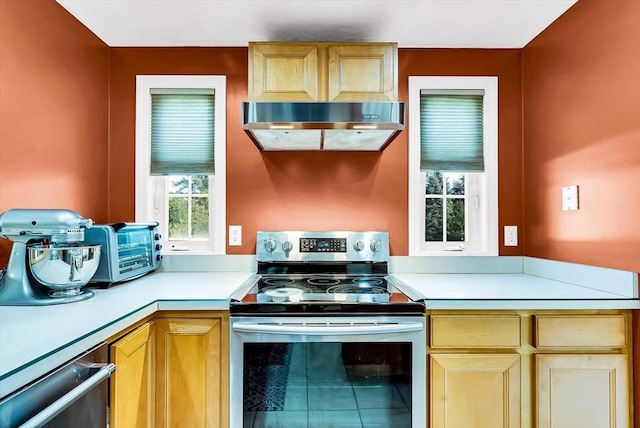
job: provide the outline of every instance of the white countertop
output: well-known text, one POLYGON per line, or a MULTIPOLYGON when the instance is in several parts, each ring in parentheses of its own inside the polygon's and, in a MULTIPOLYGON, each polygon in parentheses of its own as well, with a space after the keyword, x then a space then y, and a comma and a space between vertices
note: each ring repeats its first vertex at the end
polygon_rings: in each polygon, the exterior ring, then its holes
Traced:
MULTIPOLYGON (((213 264, 190 259, 181 268, 189 271, 158 271, 136 280, 118 285, 106 290, 94 290, 95 296, 87 300, 68 304, 34 307, 0 306, 0 398, 10 393, 158 310, 226 310, 229 306, 229 296, 255 273, 250 268, 237 272, 217 272, 197 271, 230 261, 242 267, 253 265, 252 260, 216 258, 213 264)), ((546 278, 538 275, 538 262, 532 261, 527 273, 424 273, 424 260, 397 260, 404 271, 392 273, 394 277, 407 284, 425 299, 426 309, 639 309, 640 305, 637 296, 637 274, 604 271, 605 277, 598 276, 603 269, 579 268, 577 272, 571 271, 571 278, 580 278, 580 284, 569 283, 563 275, 574 266, 560 266, 559 272, 546 278)), ((548 271, 554 270, 553 266, 545 261, 542 267, 548 271)), ((510 267, 519 260, 507 260, 510 267)), ((171 266, 176 261, 169 261, 166 265, 171 266)))
POLYGON ((522 273, 498 274, 435 274, 397 273, 393 276, 412 288, 425 299, 426 309, 529 309, 533 310, 556 309, 576 310, 581 309, 640 309, 639 301, 629 296, 522 273))
POLYGON ((0 306, 0 397, 33 380, 101 342, 139 320, 159 310, 185 309, 198 310, 228 310, 230 293, 252 276, 253 272, 198 272, 194 273, 174 272, 154 272, 142 278, 104 290, 96 289, 93 297, 83 301, 57 305, 31 307, 21 306, 0 306))

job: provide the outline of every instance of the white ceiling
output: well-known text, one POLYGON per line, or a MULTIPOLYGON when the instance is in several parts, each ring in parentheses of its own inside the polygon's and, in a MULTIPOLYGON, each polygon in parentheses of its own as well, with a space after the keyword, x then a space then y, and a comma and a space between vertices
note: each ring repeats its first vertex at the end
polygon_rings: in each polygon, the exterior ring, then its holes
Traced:
POLYGON ((578 0, 125 0, 56 0, 109 46, 247 46, 249 41, 358 41, 397 42, 399 47, 448 48, 522 48, 578 0))

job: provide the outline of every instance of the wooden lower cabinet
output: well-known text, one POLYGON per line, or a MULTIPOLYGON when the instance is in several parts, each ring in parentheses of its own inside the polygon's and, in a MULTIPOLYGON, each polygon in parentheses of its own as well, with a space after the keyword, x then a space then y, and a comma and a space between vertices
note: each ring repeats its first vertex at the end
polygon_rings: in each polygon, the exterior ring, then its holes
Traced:
POLYGON ((116 364, 116 370, 111 377, 110 400, 110 427, 134 428, 155 427, 155 389, 154 385, 155 369, 155 326, 153 322, 148 322, 110 345, 110 360, 116 364))
POLYGON ((629 390, 628 357, 624 355, 536 355, 536 390, 537 426, 541 428, 561 427, 602 428, 616 428, 629 427, 630 397, 629 390))
POLYGON ((521 371, 519 355, 500 355, 468 354, 464 355, 446 354, 444 355, 432 355, 430 359, 430 382, 431 414, 430 427, 435 428, 510 427, 520 427, 520 407, 521 371))
POLYGON ((228 363, 228 313, 211 313, 191 314, 186 312, 164 313, 113 343, 111 347, 112 362, 116 363, 116 375, 112 380, 112 393, 111 426, 117 428, 148 427, 228 428, 228 363))
POLYGON ((426 424, 428 428, 627 428, 633 426, 632 407, 630 311, 432 311, 428 312, 428 396, 429 416, 426 424))

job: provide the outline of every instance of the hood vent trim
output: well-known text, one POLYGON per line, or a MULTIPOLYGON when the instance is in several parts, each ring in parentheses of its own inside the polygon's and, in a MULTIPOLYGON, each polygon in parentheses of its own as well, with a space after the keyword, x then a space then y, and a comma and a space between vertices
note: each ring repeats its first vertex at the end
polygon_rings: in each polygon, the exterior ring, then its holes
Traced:
POLYGON ((380 151, 387 147, 396 136, 404 129, 405 107, 404 102, 242 102, 243 128, 260 150, 271 151, 380 151))

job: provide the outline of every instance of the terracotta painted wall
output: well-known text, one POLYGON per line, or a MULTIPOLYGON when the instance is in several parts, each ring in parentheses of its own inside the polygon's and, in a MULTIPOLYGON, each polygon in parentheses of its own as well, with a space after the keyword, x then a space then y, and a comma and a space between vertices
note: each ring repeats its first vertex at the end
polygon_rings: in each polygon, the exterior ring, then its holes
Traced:
MULTIPOLYGON (((0 4, 0 212, 13 208, 69 208, 97 221, 107 221, 107 193, 109 48, 53 0, 36 1, 2 0, 0 4)), ((0 260, 6 259, 10 245, 3 238, 1 244, 0 260)))
MULTIPOLYGON (((523 49, 525 229, 525 255, 640 272, 640 1, 604 1, 581 0, 523 49), (579 184, 580 210, 571 212, 561 212, 561 186, 579 184)), ((637 426, 640 416, 640 311, 633 311, 633 326, 634 417, 637 426)))
MULTIPOLYGON (((374 229, 390 231, 392 255, 406 255, 408 251, 407 222, 407 131, 403 132, 383 153, 336 153, 312 152, 267 153, 258 151, 241 128, 241 102, 247 100, 247 48, 111 48, 110 163, 109 221, 133 220, 134 216, 135 74, 227 74, 227 223, 243 225, 243 247, 227 247, 228 254, 250 254, 255 252, 255 235, 257 230, 299 229, 306 230, 374 229)), ((500 223, 522 226, 521 171, 521 101, 520 69, 521 59, 519 50, 423 50, 401 49, 399 55, 399 99, 407 101, 407 75, 499 75, 500 141, 500 223)), ((501 254, 521 254, 521 248, 501 248, 501 254)))
POLYGON ((525 255, 640 272, 640 4, 637 0, 608 2, 581 0, 523 49, 524 151, 524 175, 525 255), (561 187, 574 184, 579 186, 580 210, 563 212, 561 208, 561 187))

